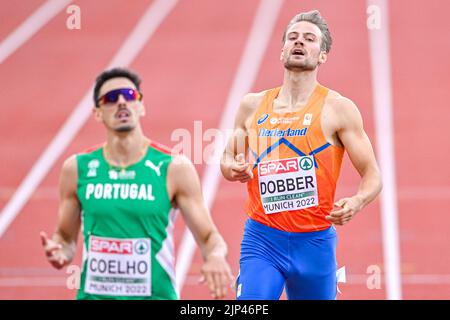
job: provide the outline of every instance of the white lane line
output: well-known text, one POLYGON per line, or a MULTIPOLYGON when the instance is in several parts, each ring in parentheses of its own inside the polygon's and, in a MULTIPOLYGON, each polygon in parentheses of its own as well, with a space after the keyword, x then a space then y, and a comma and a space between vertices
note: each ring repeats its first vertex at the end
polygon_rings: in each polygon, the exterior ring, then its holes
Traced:
POLYGON ((2 63, 21 46, 25 43, 45 25, 62 10, 71 3, 71 0, 48 0, 26 19, 22 24, 0 43, 0 64, 2 63))
MULTIPOLYGON (((22 276, 18 275, 9 277, 8 276, 0 277, 0 287, 66 287, 67 280, 72 275, 67 275, 66 277, 58 276, 22 276)), ((403 276, 402 282, 404 285, 431 286, 446 286, 450 285, 450 274, 408 274, 403 276)), ((369 275, 365 274, 347 274, 346 284, 341 284, 342 288, 347 285, 363 285, 367 284, 369 275)), ((198 286, 198 276, 193 276, 191 275, 186 277, 185 284, 187 286, 198 286)), ((381 289, 384 289, 385 283, 383 277, 381 280, 381 289)))
MULTIPOLYGON (((92 90, 92 86, 85 95, 40 157, 22 182, 10 200, 3 209, 0 216, 0 239, 10 225, 57 160, 61 155, 87 120, 91 114, 91 109, 93 104, 91 100, 92 90)), ((144 14, 112 60, 108 67, 129 65, 153 34, 160 24, 167 16, 177 3, 177 0, 157 0, 152 3, 144 14)))
POLYGON ((67 277, 7 277, 5 278, 0 278, 0 287, 15 287, 13 288, 20 287, 66 287, 67 277))
MULTIPOLYGON (((398 187, 400 188, 397 192, 397 197, 399 201, 410 201, 412 200, 426 202, 435 201, 443 201, 450 202, 450 187, 446 186, 412 186, 410 187, 398 187)), ((30 199, 39 200, 58 200, 58 188, 55 186, 39 186, 33 193, 30 199)), ((12 197, 17 188, 16 187, 0 186, 0 201, 6 201, 12 197)), ((352 193, 356 191, 355 185, 349 185, 347 186, 338 186, 338 193, 343 196, 352 193)), ((235 195, 231 194, 224 194, 223 197, 227 197, 230 199, 236 199, 235 195)))
MULTIPOLYGON (((450 285, 450 274, 404 274, 402 278, 402 283, 406 285, 450 285)), ((353 274, 351 275, 347 275, 347 284, 367 284, 368 278, 369 280, 370 275, 364 274, 353 274)), ((386 287, 386 280, 383 276, 381 279, 381 283, 386 287)), ((384 289, 383 287, 380 289, 384 289)))
POLYGON ((388 300, 402 300, 401 274, 400 267, 400 255, 398 231, 398 217, 395 160, 395 153, 392 115, 391 70, 389 38, 389 19, 388 4, 386 0, 367 0, 367 6, 373 5, 380 9, 381 28, 369 30, 370 55, 371 59, 372 89, 372 93, 374 101, 373 107, 375 115, 375 120, 377 151, 383 182, 383 191, 380 198, 383 241, 383 252, 386 274, 387 290, 386 290, 388 300))
MULTIPOLYGON (((230 135, 230 131, 233 127, 235 114, 240 103, 241 98, 250 91, 255 80, 272 33, 283 1, 261 0, 247 42, 225 106, 223 114, 220 123, 220 131, 225 135, 224 139, 216 139, 215 151, 206 168, 202 180, 202 186, 203 192, 207 206, 211 209, 214 201, 219 182, 220 174, 220 158, 223 150, 230 135)), ((186 228, 178 251, 176 271, 178 290, 180 293, 184 284, 196 247, 195 241, 190 231, 186 228)))
MULTIPOLYGON (((406 285, 419 285, 417 286, 425 285, 429 286, 444 285, 450 285, 450 274, 408 274, 403 276, 402 283, 406 285)), ((365 285, 368 281, 371 282, 370 275, 366 274, 346 274, 346 283, 340 285, 341 289, 348 285, 365 285)), ((189 275, 186 279, 185 285, 194 286, 198 286, 198 277, 189 275)), ((384 276, 381 279, 381 285, 380 289, 385 289, 386 282, 384 276)), ((378 289, 376 289, 366 289, 370 291, 378 289)), ((1 287, 1 281, 0 284, 1 287)))

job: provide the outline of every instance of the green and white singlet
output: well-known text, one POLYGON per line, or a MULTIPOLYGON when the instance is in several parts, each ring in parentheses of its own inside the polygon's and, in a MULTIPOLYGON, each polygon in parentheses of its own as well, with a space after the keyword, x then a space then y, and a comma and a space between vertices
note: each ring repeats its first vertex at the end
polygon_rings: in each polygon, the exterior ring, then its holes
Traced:
POLYGON ((77 299, 177 299, 174 263, 174 247, 172 237, 175 215, 167 191, 167 168, 173 157, 169 150, 155 143, 151 143, 145 156, 138 162, 123 169, 112 167, 105 159, 103 146, 91 152, 77 155, 78 177, 77 195, 81 203, 82 213, 82 230, 84 238, 83 263, 81 278, 77 299))

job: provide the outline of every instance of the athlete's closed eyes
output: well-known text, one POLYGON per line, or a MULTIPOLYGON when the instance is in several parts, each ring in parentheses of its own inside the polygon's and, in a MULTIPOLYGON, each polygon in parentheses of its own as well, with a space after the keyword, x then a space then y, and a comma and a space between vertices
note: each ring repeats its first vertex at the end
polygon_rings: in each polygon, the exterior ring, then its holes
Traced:
MULTIPOLYGON (((316 38, 316 37, 313 33, 305 32, 307 33, 303 33, 303 38, 310 42, 314 42, 316 38)), ((288 39, 292 41, 297 40, 299 36, 299 33, 295 32, 290 32, 288 36, 288 39)))

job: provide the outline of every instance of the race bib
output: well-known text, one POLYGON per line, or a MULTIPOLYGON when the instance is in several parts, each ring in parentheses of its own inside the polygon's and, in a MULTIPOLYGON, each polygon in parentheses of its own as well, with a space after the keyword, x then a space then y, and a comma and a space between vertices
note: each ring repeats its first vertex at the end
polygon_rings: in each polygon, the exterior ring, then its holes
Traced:
POLYGON ((317 188, 317 183, 314 164, 314 160, 312 156, 299 157, 258 163, 259 188, 262 205, 266 214, 279 213, 277 212, 299 210, 318 205, 317 188))
POLYGON ((151 244, 150 239, 146 238, 134 239, 120 239, 106 238, 91 236, 89 240, 89 245, 86 280, 85 287, 85 292, 92 294, 118 296, 151 296, 151 244))

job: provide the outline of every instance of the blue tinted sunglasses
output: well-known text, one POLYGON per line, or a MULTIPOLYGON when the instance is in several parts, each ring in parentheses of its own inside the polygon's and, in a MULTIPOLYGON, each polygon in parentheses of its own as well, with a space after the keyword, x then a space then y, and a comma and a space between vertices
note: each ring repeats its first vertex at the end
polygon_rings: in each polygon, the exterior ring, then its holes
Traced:
POLYGON ((142 100, 143 94, 138 91, 134 89, 130 88, 119 88, 121 89, 116 89, 108 92, 102 96, 97 99, 97 103, 98 105, 103 104, 107 104, 116 103, 118 100, 120 95, 122 95, 126 101, 131 101, 142 100))

